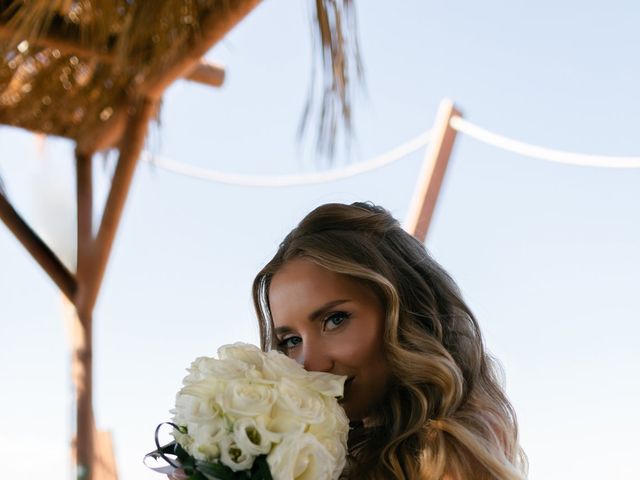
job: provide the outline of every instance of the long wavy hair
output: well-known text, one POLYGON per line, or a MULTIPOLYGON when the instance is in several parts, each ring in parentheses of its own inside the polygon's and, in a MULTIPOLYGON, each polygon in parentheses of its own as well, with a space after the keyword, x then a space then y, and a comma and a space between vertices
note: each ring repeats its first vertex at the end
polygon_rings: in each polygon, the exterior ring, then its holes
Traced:
POLYGON ((527 459, 519 445, 516 415, 501 386, 502 373, 498 364, 486 351, 477 321, 464 301, 456 284, 443 268, 430 257, 423 244, 402 229, 398 222, 383 208, 367 203, 355 203, 351 205, 327 204, 319 207, 306 216, 295 229, 286 236, 273 259, 257 274, 253 284, 253 298, 259 321, 262 348, 267 350, 275 347, 269 308, 268 293, 271 277, 292 258, 304 257, 329 270, 349 276, 368 285, 381 299, 385 311, 384 352, 393 380, 385 399, 366 420, 369 427, 356 429, 350 437, 349 447, 351 463, 348 478, 450 480, 485 479, 513 480, 526 478, 527 459))

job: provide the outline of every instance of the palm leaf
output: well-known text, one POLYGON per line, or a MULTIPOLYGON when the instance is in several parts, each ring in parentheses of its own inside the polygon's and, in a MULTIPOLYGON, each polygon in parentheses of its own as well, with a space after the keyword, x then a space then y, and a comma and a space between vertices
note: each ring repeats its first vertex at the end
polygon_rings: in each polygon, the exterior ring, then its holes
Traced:
POLYGON ((314 33, 311 79, 308 98, 299 128, 299 136, 304 135, 311 121, 312 115, 317 114, 317 123, 316 152, 331 159, 334 155, 339 134, 343 133, 348 146, 353 134, 352 113, 355 89, 363 80, 363 68, 357 34, 355 5, 352 0, 315 0, 315 17, 312 22, 314 33), (318 107, 316 100, 318 88, 322 99, 318 107), (317 62, 321 64, 322 73, 318 74, 317 62), (315 82, 320 75, 320 86, 315 82))

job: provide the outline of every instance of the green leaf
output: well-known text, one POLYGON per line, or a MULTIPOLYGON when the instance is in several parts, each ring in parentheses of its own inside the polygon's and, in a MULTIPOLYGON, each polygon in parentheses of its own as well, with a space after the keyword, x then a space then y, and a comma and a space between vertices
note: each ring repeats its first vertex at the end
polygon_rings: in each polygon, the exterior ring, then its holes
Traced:
POLYGON ((252 473, 251 480, 273 480, 265 455, 260 455, 262 456, 257 457, 253 464, 252 473))
POLYGON ((212 480, 235 480, 236 478, 235 472, 228 467, 222 464, 218 463, 214 463, 202 461, 196 461, 196 466, 197 470, 203 474, 207 479, 212 480))

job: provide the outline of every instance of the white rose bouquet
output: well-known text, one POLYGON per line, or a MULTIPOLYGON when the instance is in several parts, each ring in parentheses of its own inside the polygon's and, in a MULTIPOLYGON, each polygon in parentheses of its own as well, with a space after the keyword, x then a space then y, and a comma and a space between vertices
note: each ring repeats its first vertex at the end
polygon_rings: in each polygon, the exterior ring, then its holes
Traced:
POLYGON ((218 358, 200 357, 193 362, 177 396, 172 424, 174 441, 161 447, 156 436, 157 450, 147 455, 154 458, 162 457, 174 467, 181 467, 190 480, 311 480, 338 479, 346 463, 346 445, 348 430, 348 418, 336 400, 343 395, 345 377, 319 372, 309 372, 293 360, 276 351, 264 352, 252 345, 238 343, 221 347, 218 351, 218 358), (173 455, 177 460, 168 458, 167 454, 173 455))

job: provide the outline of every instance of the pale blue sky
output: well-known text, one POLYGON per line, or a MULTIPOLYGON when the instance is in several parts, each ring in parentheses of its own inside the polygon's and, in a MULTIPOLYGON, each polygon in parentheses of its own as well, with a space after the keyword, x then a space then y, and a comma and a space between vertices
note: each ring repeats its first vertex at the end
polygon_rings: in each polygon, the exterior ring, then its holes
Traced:
MULTIPOLYGON (((530 457, 532 480, 640 478, 637 464, 640 391, 640 249, 640 171, 572 167, 519 157, 459 135, 426 245, 457 281, 483 327, 488 348, 503 362, 508 392, 519 414, 523 446, 530 457)), ((631 1, 514 1, 386 2, 371 0, 357 3, 367 86, 356 107, 357 146, 351 158, 339 158, 338 165, 364 160, 396 146, 431 127, 440 99, 451 97, 467 118, 486 128, 531 143, 575 152, 640 156, 640 61, 640 5, 631 1)), ((374 200, 404 218, 422 158, 422 151, 376 172, 322 186, 274 189, 233 187, 184 178, 142 164, 138 170, 95 314, 96 414, 99 426, 113 431, 121 480, 159 478, 141 465, 142 454, 151 449, 154 426, 166 419, 185 368, 194 356, 213 354, 218 345, 237 340, 257 341, 250 295, 252 277, 271 256, 282 237, 314 206, 330 201, 374 200)), ((161 125, 149 141, 153 150, 174 160, 230 172, 259 174, 310 172, 314 166, 305 149, 298 155, 295 133, 307 92, 310 54, 307 3, 293 0, 267 0, 208 56, 227 66, 227 84, 217 90, 179 81, 165 96, 161 125)), ((68 443, 72 421, 69 359, 59 293, 4 227, 0 225, 0 379, 2 383, 0 444, 7 478, 69 479, 68 443)), ((62 140, 48 139, 41 157, 33 135, 0 127, 0 174, 18 207, 43 235, 66 239, 73 230, 71 145, 62 140)), ((100 162, 95 181, 100 192, 107 173, 100 162)), ((73 250, 57 241, 60 251, 73 250)))

